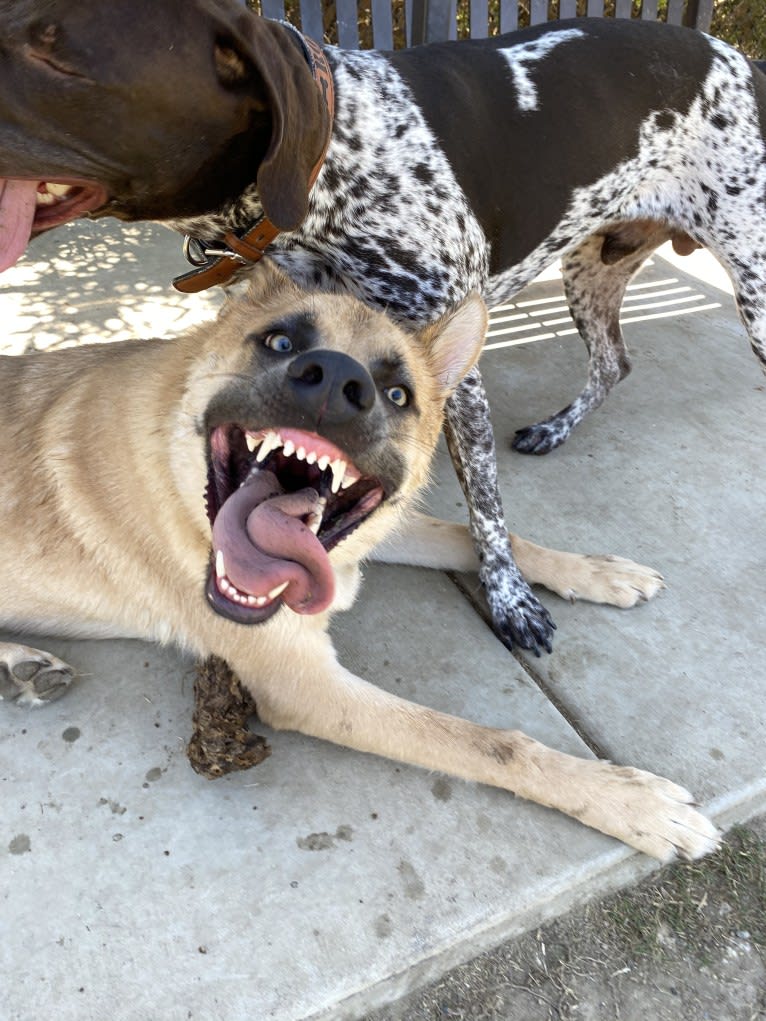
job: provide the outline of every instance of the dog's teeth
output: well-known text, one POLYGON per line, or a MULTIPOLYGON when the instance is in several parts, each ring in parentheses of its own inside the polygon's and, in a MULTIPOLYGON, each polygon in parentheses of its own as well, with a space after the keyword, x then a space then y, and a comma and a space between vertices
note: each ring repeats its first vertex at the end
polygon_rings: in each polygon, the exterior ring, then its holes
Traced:
POLYGON ((55 196, 59 196, 59 197, 67 195, 71 189, 71 185, 50 183, 46 183, 46 188, 47 192, 55 196))
POLYGON ((287 439, 283 446, 283 452, 284 456, 288 457, 292 456, 295 452, 295 445, 293 441, 287 439))
POLYGON ((260 463, 274 450, 282 445, 282 438, 275 432, 271 431, 264 437, 259 450, 256 456, 256 461, 260 463))
POLYGON ((338 459, 333 461, 330 467, 333 475, 331 486, 332 493, 335 494, 339 491, 342 482, 345 475, 346 467, 346 462, 338 459))
POLYGON ((261 607, 265 605, 268 601, 268 596, 260 596, 256 597, 255 604, 257 607, 261 607))
POLYGON ((316 536, 320 529, 327 503, 326 498, 320 497, 317 502, 315 508, 307 515, 306 525, 316 536))
POLYGON ((255 450, 259 443, 257 437, 250 433, 246 433, 245 437, 248 450, 251 454, 255 450))
POLYGON ((354 484, 358 481, 357 477, 354 477, 349 474, 345 474, 341 483, 341 489, 345 490, 354 484))
POLYGON ((268 600, 274 600, 285 591, 289 584, 289 582, 285 582, 270 591, 267 596, 268 600))
POLYGON ((319 469, 323 471, 326 469, 330 462, 330 457, 327 455, 322 455, 316 462, 319 469))
POLYGON ((218 579, 224 578, 225 574, 224 556, 222 550, 216 551, 215 564, 216 575, 218 579))
POLYGON ((304 447, 301 446, 296 449, 295 454, 296 458, 300 460, 306 460, 306 451, 304 447))
POLYGON ((306 462, 310 465, 316 464, 317 459, 317 454, 313 451, 309 451, 306 455, 306 462))

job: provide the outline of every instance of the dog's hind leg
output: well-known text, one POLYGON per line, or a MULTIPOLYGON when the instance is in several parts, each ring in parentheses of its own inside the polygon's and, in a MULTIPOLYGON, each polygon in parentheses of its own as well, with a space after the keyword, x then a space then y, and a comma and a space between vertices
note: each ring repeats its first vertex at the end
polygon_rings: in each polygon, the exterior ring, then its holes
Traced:
MULTIPOLYGON (((582 600, 628 608, 653 598, 664 586, 662 576, 653 569, 614 555, 584 555, 545 548, 515 535, 510 535, 513 554, 519 569, 529 584, 540 584, 571 602, 582 600)), ((374 551, 374 561, 415 566, 451 571, 478 571, 479 564, 468 529, 463 525, 417 514, 408 518, 406 529, 389 539, 374 551)))
POLYGON ((735 300, 740 317, 747 333, 753 351, 766 373, 766 236, 760 238, 759 245, 750 246, 747 239, 737 235, 738 247, 735 253, 729 254, 712 249, 730 274, 734 287, 735 300), (742 256, 744 252, 748 253, 747 259, 742 256))
MULTIPOLYGON (((278 729, 290 729, 362 751, 508 790, 521 797, 561 811, 648 854, 665 861, 679 855, 693 859, 716 848, 719 839, 715 827, 695 809, 692 796, 672 782, 640 770, 616 766, 604 761, 577 758, 549 748, 518 731, 488 728, 409 702, 370 684, 341 667, 323 634, 307 635, 292 647, 293 656, 282 655, 282 669, 258 655, 258 671, 265 679, 261 685, 254 678, 251 689, 262 721, 278 729), (295 647, 301 650, 296 662, 295 647)), ((245 685, 249 686, 247 667, 227 654, 227 659, 245 685)))
POLYGON ((0 642, 0 701, 5 700, 12 701, 19 705, 30 706, 38 706, 54 700, 64 694, 71 683, 74 675, 72 667, 52 655, 24 645, 14 643, 0 642))
POLYGON ((473 368, 446 403, 444 431, 452 461, 469 507, 471 533, 479 562, 479 576, 485 592, 496 634, 509 649, 518 646, 539 653, 540 645, 550 652, 552 635, 555 626, 548 612, 532 592, 515 563, 504 523, 502 504, 497 481, 496 451, 487 398, 479 371, 473 368))
POLYGON ((591 237, 563 260, 562 269, 564 288, 573 320, 588 349, 589 359, 587 384, 575 400, 550 418, 516 432, 511 446, 519 452, 539 455, 547 453, 564 442, 577 424, 602 403, 613 386, 630 372, 630 363, 619 320, 621 306, 627 284, 654 249, 669 237, 667 230, 642 224, 625 224, 591 237))

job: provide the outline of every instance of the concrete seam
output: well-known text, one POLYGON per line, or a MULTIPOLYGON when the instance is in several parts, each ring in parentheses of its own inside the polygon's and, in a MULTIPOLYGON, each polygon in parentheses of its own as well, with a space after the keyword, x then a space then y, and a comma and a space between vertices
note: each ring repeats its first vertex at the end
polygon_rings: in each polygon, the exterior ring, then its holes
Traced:
MULTIPOLYGON (((610 757, 596 739, 585 729, 573 710, 558 696, 553 692, 550 686, 534 668, 522 651, 514 649, 509 652, 541 693, 595 756, 600 759, 610 759, 610 757)), ((446 574, 491 631, 497 637, 488 608, 480 590, 473 588, 458 574, 448 571, 446 574)))

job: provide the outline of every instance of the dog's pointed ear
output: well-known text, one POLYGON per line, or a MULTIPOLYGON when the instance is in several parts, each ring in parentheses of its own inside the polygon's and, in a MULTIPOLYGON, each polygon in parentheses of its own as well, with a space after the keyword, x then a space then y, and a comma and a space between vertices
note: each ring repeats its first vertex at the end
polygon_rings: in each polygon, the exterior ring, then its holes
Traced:
POLYGON ((435 323, 421 331, 420 338, 425 347, 432 372, 439 384, 444 400, 453 392, 463 378, 476 363, 483 347, 488 323, 487 309, 483 300, 477 293, 472 293, 435 323))
POLYGON ((295 229, 307 215, 310 175, 323 150, 329 128, 329 116, 325 102, 315 82, 299 41, 290 29, 249 12, 241 12, 236 21, 236 51, 229 47, 217 47, 216 61, 219 78, 229 87, 240 87, 250 79, 252 83, 254 108, 271 117, 270 142, 257 170, 257 186, 265 214, 274 225, 282 230, 295 229))
POLYGON ((252 269, 248 278, 249 284, 247 293, 248 299, 255 303, 264 302, 277 292, 293 292, 297 295, 302 293, 295 283, 282 271, 272 259, 264 256, 252 269))

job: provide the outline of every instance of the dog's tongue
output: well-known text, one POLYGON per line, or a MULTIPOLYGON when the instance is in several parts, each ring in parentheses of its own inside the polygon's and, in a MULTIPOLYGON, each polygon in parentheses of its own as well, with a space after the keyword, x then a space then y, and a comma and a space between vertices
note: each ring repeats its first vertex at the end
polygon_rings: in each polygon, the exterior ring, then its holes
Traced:
POLYGON ((13 266, 24 252, 30 239, 36 208, 38 181, 4 180, 0 179, 0 273, 13 266))
POLYGON ((312 487, 293 493, 285 493, 274 474, 261 470, 228 498, 217 515, 213 527, 214 550, 223 554, 225 576, 244 594, 262 596, 287 583, 281 598, 291 609, 300 614, 318 613, 327 608, 334 595, 334 575, 326 552, 318 539, 302 519, 317 509, 319 495, 312 487))

